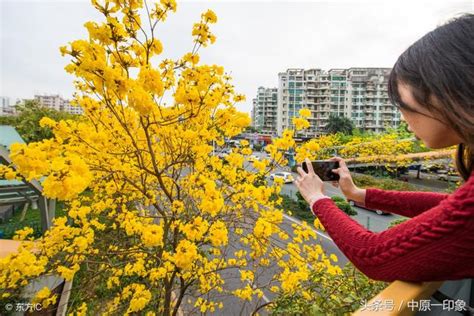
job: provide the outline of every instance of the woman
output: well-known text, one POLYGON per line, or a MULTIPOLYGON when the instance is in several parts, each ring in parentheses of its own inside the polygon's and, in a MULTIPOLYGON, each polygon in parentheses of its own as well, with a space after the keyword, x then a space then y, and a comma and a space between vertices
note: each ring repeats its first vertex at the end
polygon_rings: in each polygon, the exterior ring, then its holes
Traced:
POLYGON ((398 59, 392 70, 389 81, 389 95, 392 102, 398 106, 411 131, 430 148, 435 149, 458 145, 456 167, 465 182, 452 194, 421 192, 403 192, 374 189, 361 189, 354 185, 349 171, 342 158, 332 158, 340 162, 340 168, 332 170, 340 176, 338 184, 346 198, 362 203, 369 207, 406 216, 410 219, 390 229, 377 233, 369 231, 338 209, 331 199, 324 195, 323 183, 311 168, 306 172, 298 168, 299 177, 295 182, 297 187, 338 247, 357 268, 372 279, 386 281, 402 280, 407 281, 431 281, 454 280, 474 277, 474 58, 474 15, 467 14, 433 30, 409 47, 398 59))

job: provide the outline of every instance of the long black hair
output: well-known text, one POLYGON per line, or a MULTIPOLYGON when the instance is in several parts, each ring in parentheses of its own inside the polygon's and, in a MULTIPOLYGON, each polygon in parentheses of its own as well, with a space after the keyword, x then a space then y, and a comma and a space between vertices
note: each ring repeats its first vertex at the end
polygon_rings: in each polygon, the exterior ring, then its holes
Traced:
POLYGON ((391 72, 388 84, 388 93, 393 104, 408 111, 415 111, 402 101, 398 89, 398 82, 408 85, 416 101, 430 112, 433 116, 454 129, 463 140, 458 146, 456 157, 456 167, 463 179, 467 180, 474 168, 474 14, 464 14, 438 27, 424 36, 409 47, 397 60, 391 72))

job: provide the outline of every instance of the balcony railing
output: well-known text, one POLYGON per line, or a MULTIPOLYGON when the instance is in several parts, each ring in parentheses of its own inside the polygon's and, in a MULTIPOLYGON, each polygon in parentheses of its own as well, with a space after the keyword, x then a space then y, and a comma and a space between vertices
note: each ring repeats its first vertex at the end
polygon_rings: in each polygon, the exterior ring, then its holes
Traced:
POLYGON ((410 302, 429 299, 434 292, 441 286, 443 282, 430 282, 416 283, 400 281, 393 282, 386 288, 353 314, 353 316, 374 315, 398 315, 403 316, 414 315, 419 311, 408 304, 410 302), (377 305, 379 308, 375 309, 377 305))

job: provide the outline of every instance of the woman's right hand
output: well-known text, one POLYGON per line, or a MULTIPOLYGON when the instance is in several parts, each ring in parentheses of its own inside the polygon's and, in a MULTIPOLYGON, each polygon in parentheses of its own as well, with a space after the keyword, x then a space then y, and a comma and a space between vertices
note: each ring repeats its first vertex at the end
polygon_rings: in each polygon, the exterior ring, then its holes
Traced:
POLYGON ((342 158, 338 157, 334 157, 329 160, 339 162, 339 168, 331 170, 335 173, 339 175, 339 182, 334 181, 333 184, 335 187, 339 187, 348 200, 352 200, 361 203, 365 203, 365 190, 359 188, 355 185, 353 181, 349 170, 345 162, 342 158))

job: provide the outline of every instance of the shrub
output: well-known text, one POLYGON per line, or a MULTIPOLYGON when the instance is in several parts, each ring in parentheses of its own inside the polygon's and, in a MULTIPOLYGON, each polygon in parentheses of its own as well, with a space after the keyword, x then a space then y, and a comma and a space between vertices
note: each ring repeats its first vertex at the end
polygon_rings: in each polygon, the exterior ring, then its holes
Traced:
POLYGON ((407 218, 400 218, 396 219, 390 222, 390 223, 387 229, 391 228, 401 223, 402 223, 409 219, 407 218))
MULTIPOLYGON (((280 208, 286 212, 299 219, 311 223, 314 221, 314 216, 309 208, 309 207, 305 200, 301 198, 296 200, 288 195, 281 195, 283 200, 280 208)), ((299 191, 297 195, 298 198, 299 191)))
POLYGON ((363 188, 374 187, 386 190, 410 191, 420 191, 421 189, 417 186, 415 186, 406 182, 390 179, 381 179, 373 177, 374 176, 356 174, 352 174, 353 180, 356 186, 363 188))
POLYGON ((330 198, 334 201, 334 202, 338 208, 345 212, 347 215, 352 216, 356 215, 358 214, 356 210, 343 198, 339 196, 334 196, 330 198))

